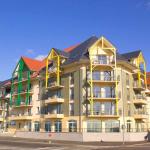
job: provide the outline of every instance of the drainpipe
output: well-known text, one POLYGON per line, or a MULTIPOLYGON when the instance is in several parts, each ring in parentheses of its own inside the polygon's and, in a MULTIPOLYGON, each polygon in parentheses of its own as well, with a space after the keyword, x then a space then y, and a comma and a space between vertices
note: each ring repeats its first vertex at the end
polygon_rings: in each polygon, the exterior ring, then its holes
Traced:
POLYGON ((123 90, 124 92, 123 86, 124 88, 123 81, 124 81, 122 67, 121 70, 121 75, 122 89, 122 106, 123 114, 122 115, 123 119, 122 130, 123 130, 122 134, 123 146, 125 143, 125 113, 124 106, 125 102, 124 104, 123 93, 124 95, 123 90))
POLYGON ((81 89, 81 82, 80 84, 81 77, 80 73, 81 69, 79 71, 79 132, 81 132, 81 94, 80 91, 81 93, 80 87, 81 89))

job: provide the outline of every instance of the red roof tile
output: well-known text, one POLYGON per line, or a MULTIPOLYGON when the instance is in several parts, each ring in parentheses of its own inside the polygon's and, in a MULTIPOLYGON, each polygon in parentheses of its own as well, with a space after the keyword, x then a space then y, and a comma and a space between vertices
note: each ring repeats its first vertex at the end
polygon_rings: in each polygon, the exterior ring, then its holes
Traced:
POLYGON ((70 52, 71 51, 79 45, 80 44, 75 44, 77 45, 74 45, 64 49, 65 52, 70 52))
POLYGON ((40 71, 46 64, 45 60, 41 61, 29 58, 25 57, 22 57, 22 58, 27 66, 31 71, 40 71))
POLYGON ((147 85, 150 85, 150 72, 148 72, 146 73, 147 79, 147 85))

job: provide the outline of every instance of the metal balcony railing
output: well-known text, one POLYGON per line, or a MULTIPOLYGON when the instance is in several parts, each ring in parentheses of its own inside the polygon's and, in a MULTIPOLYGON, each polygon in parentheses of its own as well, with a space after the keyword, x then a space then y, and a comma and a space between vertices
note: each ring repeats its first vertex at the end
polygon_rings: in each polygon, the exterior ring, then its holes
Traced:
POLYGON ((134 114, 137 115, 147 115, 147 112, 143 110, 135 110, 134 114))
POLYGON ((106 115, 110 116, 112 115, 112 116, 116 115, 116 112, 113 112, 113 110, 107 111, 109 110, 99 111, 94 110, 93 113, 93 114, 90 113, 92 112, 88 111, 89 116, 90 115, 95 115, 100 116, 108 116, 106 115))
POLYGON ((146 96, 145 98, 143 95, 137 94, 139 95, 135 95, 135 100, 139 99, 146 100, 146 96))
POLYGON ((97 92, 94 91, 93 93, 93 97, 98 98, 115 98, 115 96, 116 98, 115 93, 111 93, 107 92, 95 91, 97 92))
POLYGON ((105 58, 97 59, 93 59, 92 62, 94 64, 108 65, 109 65, 113 64, 114 60, 114 58, 112 59, 109 57, 105 58))
POLYGON ((145 86, 144 82, 141 82, 141 86, 140 86, 138 81, 134 81, 133 83, 133 87, 137 88, 142 87, 140 88, 145 88, 145 86))

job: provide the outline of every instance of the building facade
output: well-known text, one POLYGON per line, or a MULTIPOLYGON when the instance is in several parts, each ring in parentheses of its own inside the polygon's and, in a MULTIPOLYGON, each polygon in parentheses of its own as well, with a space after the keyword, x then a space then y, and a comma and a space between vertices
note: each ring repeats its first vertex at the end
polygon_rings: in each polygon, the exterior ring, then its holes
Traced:
POLYGON ((7 81, 0 82, 0 132, 3 132, 8 130, 8 126, 9 122, 8 120, 9 112, 9 106, 10 92, 11 88, 10 87, 11 83, 10 80, 5 80, 7 81))
POLYGON ((120 54, 113 44, 103 37, 99 38, 94 36, 79 44, 63 50, 59 50, 55 48, 51 49, 49 54, 43 61, 39 61, 23 57, 20 60, 13 73, 11 84, 11 94, 9 112, 9 132, 15 132, 16 130, 23 131, 48 132, 120 132, 124 131, 129 132, 141 132, 148 129, 147 101, 145 92, 147 88, 146 71, 146 64, 142 53, 140 50, 122 54, 120 54))

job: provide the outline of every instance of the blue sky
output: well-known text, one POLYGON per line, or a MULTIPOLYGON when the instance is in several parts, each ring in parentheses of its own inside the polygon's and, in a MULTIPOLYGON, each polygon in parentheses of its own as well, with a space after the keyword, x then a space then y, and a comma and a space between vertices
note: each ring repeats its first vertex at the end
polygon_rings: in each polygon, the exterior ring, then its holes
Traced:
MULTIPOLYGON (((80 42, 86 39, 92 35, 100 36, 102 35, 109 39, 117 48, 119 52, 123 53, 124 52, 140 49, 143 51, 147 64, 150 64, 150 58, 149 60, 150 50, 150 0, 0 0, 0 70, 0 80, 3 80, 9 78, 17 62, 21 56, 27 56, 33 58, 40 57, 48 54, 50 48, 55 47, 62 49, 80 42)), ((148 65, 148 69, 150 72, 150 65, 148 65)))

